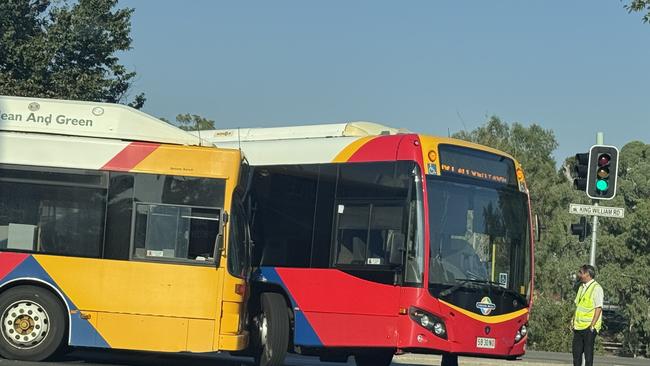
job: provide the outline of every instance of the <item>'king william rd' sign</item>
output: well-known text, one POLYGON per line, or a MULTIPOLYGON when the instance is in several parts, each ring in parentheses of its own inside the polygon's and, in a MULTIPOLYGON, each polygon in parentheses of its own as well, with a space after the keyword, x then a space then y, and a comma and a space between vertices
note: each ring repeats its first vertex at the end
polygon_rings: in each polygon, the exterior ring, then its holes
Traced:
POLYGON ((595 206, 589 205, 575 204, 571 203, 569 208, 569 212, 573 214, 605 217, 622 218, 624 217, 625 209, 616 207, 595 206))

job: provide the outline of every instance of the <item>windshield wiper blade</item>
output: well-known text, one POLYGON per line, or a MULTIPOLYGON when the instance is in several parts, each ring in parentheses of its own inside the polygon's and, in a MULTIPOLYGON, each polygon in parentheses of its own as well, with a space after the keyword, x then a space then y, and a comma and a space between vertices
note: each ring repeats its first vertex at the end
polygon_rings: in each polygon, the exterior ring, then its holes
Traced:
POLYGON ((474 279, 466 278, 464 279, 456 279, 457 283, 451 287, 439 293, 439 296, 443 297, 448 295, 454 292, 463 286, 469 283, 475 283, 479 284, 495 286, 502 287, 499 283, 493 281, 478 279, 474 279))

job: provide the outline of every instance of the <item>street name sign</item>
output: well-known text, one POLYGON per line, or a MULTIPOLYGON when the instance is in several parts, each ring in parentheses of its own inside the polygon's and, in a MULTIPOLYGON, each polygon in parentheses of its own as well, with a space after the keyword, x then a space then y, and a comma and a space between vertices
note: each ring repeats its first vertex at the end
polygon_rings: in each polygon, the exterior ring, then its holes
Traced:
POLYGON ((571 203, 568 211, 572 214, 594 216, 608 217, 617 218, 624 218, 625 210, 624 208, 587 205, 577 204, 571 203))

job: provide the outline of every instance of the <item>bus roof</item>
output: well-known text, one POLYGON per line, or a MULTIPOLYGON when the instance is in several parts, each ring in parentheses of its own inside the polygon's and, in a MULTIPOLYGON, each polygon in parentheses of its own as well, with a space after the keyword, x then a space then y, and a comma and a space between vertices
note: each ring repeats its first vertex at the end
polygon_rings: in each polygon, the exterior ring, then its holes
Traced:
POLYGON ((379 136, 387 136, 408 133, 406 129, 399 129, 375 123, 358 121, 358 122, 283 127, 210 130, 191 132, 196 135, 220 148, 240 148, 248 162, 253 165, 300 164, 316 164, 334 161, 352 147, 356 145, 357 141, 361 142, 379 136))
POLYGON ((187 145, 202 145, 200 139, 170 124, 135 109, 121 104, 50 99, 25 97, 5 96, 0 96, 0 131, 29 132, 36 133, 105 138, 132 141, 141 141, 187 145))
POLYGON ((408 133, 408 130, 395 128, 371 122, 357 121, 353 122, 294 126, 286 127, 252 128, 220 129, 216 130, 193 131, 191 133, 214 144, 233 142, 282 140, 299 139, 324 138, 341 137, 359 137, 385 135, 392 135, 400 133, 408 133))
MULTIPOLYGON (((360 150, 367 150, 368 145, 385 144, 380 149, 393 149, 397 148, 394 143, 396 135, 414 134, 405 129, 395 128, 369 122, 351 122, 345 123, 265 128, 252 128, 194 131, 190 133, 196 135, 220 148, 240 149, 250 165, 315 164, 345 161, 360 150)), ((485 151, 512 158, 509 154, 489 147, 461 140, 450 138, 417 134, 422 143, 426 142, 428 146, 432 143, 436 145, 443 143, 452 144, 485 151)))

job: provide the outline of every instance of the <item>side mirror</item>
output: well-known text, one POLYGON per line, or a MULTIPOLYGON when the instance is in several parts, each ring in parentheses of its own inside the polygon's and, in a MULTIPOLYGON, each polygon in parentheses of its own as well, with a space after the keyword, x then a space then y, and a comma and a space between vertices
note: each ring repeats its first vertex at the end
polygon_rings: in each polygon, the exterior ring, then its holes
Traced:
POLYGON ((389 251, 389 264, 392 266, 401 266, 403 261, 403 254, 405 250, 405 235, 402 233, 397 231, 389 230, 387 238, 387 244, 389 251))

